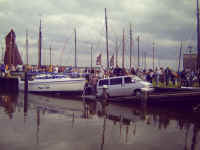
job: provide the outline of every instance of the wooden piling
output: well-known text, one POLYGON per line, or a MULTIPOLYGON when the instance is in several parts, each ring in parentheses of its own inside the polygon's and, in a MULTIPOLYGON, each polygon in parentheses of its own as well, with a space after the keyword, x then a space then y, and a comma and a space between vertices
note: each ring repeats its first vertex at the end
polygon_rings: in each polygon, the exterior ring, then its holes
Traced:
POLYGON ((142 95, 140 97, 141 103, 146 104, 147 104, 149 96, 149 92, 148 91, 144 89, 142 92, 142 95))
POLYGON ((28 108, 28 76, 26 70, 24 73, 24 115, 26 115, 28 108))
POLYGON ((103 88, 103 99, 104 97, 103 102, 106 103, 108 102, 108 96, 109 98, 107 91, 106 92, 107 88, 106 86, 104 87, 103 88))
POLYGON ((25 80, 24 78, 24 93, 27 93, 28 91, 28 75, 26 71, 24 73, 25 80))

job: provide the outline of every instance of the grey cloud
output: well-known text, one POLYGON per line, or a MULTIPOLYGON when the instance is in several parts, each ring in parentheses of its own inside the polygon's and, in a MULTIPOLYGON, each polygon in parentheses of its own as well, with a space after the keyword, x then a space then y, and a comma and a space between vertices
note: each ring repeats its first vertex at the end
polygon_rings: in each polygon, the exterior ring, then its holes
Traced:
MULTIPOLYGON (((181 0, 145 0, 141 1, 135 0, 128 0, 124 1, 118 0, 111 0, 107 1, 99 0, 75 0, 71 1, 59 0, 41 1, 37 0, 33 1, 27 0, 9 0, 9 1, 0 1, 0 10, 1 27, 0 31, 1 37, 9 32, 11 28, 14 28, 18 39, 21 39, 18 43, 19 47, 23 47, 25 43, 22 39, 25 41, 25 32, 27 28, 30 34, 30 38, 33 42, 30 46, 32 50, 37 51, 37 46, 39 21, 42 17, 43 48, 48 48, 51 43, 55 51, 60 51, 64 49, 63 51, 73 54, 74 46, 74 38, 73 31, 75 27, 77 28, 79 61, 82 65, 81 61, 86 62, 82 57, 90 54, 90 43, 94 44, 94 57, 99 53, 105 54, 105 33, 104 8, 107 8, 109 44, 110 54, 114 53, 115 47, 115 42, 118 38, 121 51, 122 29, 126 28, 126 42, 127 56, 128 54, 129 45, 128 38, 129 38, 128 29, 130 23, 134 24, 134 40, 138 34, 142 36, 141 42, 141 49, 148 52, 152 47, 152 41, 155 40, 159 45, 159 57, 167 60, 174 59, 177 52, 175 43, 181 40, 185 42, 190 40, 195 44, 196 36, 196 24, 195 1, 181 0), (168 45, 163 43, 165 41, 171 41, 168 45)), ((135 49, 138 47, 135 43, 135 49)), ((58 62, 60 60, 54 60, 58 62)))

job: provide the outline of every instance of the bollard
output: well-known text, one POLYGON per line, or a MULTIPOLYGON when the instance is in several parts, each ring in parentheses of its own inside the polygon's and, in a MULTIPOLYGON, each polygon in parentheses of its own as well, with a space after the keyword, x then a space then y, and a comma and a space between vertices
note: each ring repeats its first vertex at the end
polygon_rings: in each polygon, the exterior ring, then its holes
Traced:
POLYGON ((149 94, 148 89, 144 88, 142 88, 142 91, 143 95, 141 97, 141 103, 146 104, 147 104, 149 96, 149 94))
POLYGON ((28 78, 26 70, 24 73, 25 80, 24 78, 24 116, 28 115, 27 114, 28 106, 28 78))
POLYGON ((107 103, 108 99, 108 95, 107 91, 106 91, 108 87, 106 86, 108 85, 103 85, 103 93, 104 103, 107 103))
POLYGON ((24 73, 25 80, 24 78, 24 93, 27 93, 28 91, 28 75, 26 71, 24 73))

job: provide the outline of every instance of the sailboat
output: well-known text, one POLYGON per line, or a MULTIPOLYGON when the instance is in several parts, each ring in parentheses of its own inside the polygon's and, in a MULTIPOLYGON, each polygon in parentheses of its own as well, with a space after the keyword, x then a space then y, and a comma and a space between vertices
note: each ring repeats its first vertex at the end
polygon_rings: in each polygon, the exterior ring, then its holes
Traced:
MULTIPOLYGON (((39 74, 30 78, 29 77, 28 86, 28 91, 31 92, 82 92, 84 88, 86 80, 85 78, 79 77, 73 78, 68 75, 52 74, 46 73, 48 74, 39 74)), ((23 80, 19 80, 19 90, 23 91, 24 89, 24 82, 23 80)))
MULTIPOLYGON (((73 76, 69 74, 48 73, 47 73, 38 73, 35 75, 30 75, 28 81, 28 91, 31 92, 73 92, 82 92, 84 89, 84 85, 85 87, 86 80, 84 77, 78 76, 73 76)), ((39 54, 38 67, 42 66, 41 65, 41 22, 40 20, 39 37, 39 49, 38 56, 39 54)), ((19 90, 22 91, 24 90, 24 81, 21 77, 19 80, 19 90)), ((76 66, 76 55, 75 57, 75 68, 76 66)), ((75 37, 76 39, 76 34, 75 37)), ((76 49, 75 50, 76 52, 76 49)))

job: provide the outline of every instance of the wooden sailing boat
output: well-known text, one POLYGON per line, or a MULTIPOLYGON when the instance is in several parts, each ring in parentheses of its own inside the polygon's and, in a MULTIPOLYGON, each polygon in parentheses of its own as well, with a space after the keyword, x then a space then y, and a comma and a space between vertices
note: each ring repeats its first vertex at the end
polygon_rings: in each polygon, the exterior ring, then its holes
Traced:
POLYGON ((20 65, 24 64, 23 63, 22 59, 18 50, 18 48, 15 41, 16 36, 14 31, 12 28, 11 31, 7 34, 6 39, 6 49, 4 57, 4 64, 9 66, 13 65, 15 66, 20 65))

